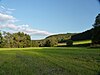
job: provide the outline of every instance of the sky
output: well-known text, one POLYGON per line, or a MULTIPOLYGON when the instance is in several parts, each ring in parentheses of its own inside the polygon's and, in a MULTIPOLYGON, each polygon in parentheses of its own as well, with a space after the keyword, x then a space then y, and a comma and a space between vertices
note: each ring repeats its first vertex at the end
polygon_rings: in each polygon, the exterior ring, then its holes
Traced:
POLYGON ((95 18, 100 11, 100 6, 97 0, 0 0, 0 30, 12 33, 19 32, 19 31, 22 32, 29 34, 33 40, 43 39, 44 38, 50 35, 58 34, 69 33, 77 33, 85 31, 92 28, 93 23, 94 25, 95 18))

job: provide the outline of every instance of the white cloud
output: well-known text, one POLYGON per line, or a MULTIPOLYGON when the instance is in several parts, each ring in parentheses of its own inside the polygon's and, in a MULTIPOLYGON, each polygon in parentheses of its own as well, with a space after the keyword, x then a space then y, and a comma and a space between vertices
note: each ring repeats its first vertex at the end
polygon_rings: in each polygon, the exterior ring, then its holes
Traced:
POLYGON ((0 6, 3 10, 4 9, 6 8, 4 6, 0 6))
POLYGON ((0 10, 1 14, 0 12, 0 22, 1 26, 0 24, 0 29, 3 29, 11 33, 17 32, 21 31, 19 32, 23 32, 31 35, 37 35, 42 36, 40 35, 45 36, 51 35, 52 34, 46 31, 36 29, 32 28, 28 25, 16 25, 15 22, 19 20, 15 20, 17 19, 11 15, 8 15, 12 13, 12 11, 16 10, 15 9, 5 8, 4 6, 0 6, 0 8, 3 10, 0 10), (9 30, 6 30, 7 29, 9 30))
POLYGON ((17 9, 15 9, 7 8, 8 11, 13 11, 17 9))
POLYGON ((0 12, 4 13, 5 14, 12 14, 12 12, 16 9, 8 8, 4 7, 6 6, 1 5, 0 8, 1 9, 0 12))
POLYGON ((26 33, 32 35, 43 35, 48 36, 46 35, 50 35, 52 34, 46 31, 39 30, 30 28, 29 25, 15 25, 14 23, 16 20, 13 16, 5 14, 0 13, 0 21, 2 25, 0 25, 0 29, 8 28, 9 29, 14 31, 18 31, 26 33), (3 23, 5 24, 2 24, 3 23))
POLYGON ((8 28, 14 31, 14 32, 17 31, 23 32, 31 35, 42 35, 47 36, 52 34, 46 31, 39 30, 30 28, 29 25, 20 25, 18 26, 14 24, 7 24, 5 25, 0 25, 0 29, 4 28, 8 28))
POLYGON ((5 11, 6 14, 12 14, 12 12, 10 11, 5 11))
POLYGON ((13 16, 5 14, 0 13, 0 22, 7 22, 5 23, 10 22, 15 22, 16 20, 13 16))

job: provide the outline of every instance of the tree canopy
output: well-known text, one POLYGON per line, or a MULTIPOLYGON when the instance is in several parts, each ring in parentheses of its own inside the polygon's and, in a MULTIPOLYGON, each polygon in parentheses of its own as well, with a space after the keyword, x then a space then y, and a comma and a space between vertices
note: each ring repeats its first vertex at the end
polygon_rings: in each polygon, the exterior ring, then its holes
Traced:
POLYGON ((98 14, 95 20, 93 31, 92 42, 92 43, 96 45, 97 44, 99 44, 100 46, 100 14, 98 14))
POLYGON ((9 33, 3 32, 3 34, 0 33, 0 41, 1 45, 0 43, 1 46, 0 47, 5 47, 9 48, 7 47, 11 48, 15 47, 13 48, 19 48, 30 47, 31 46, 30 41, 31 43, 31 39, 29 35, 22 32, 15 33, 11 34, 9 33))

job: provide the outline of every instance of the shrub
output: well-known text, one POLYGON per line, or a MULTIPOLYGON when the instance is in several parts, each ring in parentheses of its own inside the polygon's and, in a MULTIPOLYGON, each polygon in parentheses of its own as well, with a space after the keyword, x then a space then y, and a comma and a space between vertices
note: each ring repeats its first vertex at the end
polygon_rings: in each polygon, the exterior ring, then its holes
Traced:
POLYGON ((57 45, 58 42, 57 42, 56 38, 48 38, 50 39, 46 39, 45 46, 46 47, 55 47, 53 46, 57 45))
POLYGON ((66 45, 68 46, 72 46, 73 45, 73 41, 71 40, 67 40, 66 45))

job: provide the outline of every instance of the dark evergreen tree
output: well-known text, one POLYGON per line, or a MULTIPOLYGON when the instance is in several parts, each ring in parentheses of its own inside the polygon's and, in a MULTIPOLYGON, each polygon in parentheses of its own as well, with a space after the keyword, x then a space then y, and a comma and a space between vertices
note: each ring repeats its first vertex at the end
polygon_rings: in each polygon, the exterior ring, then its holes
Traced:
POLYGON ((100 14, 98 14, 96 18, 95 22, 93 26, 94 26, 93 30, 92 43, 96 45, 97 44, 99 44, 100 46, 100 14))
POLYGON ((73 41, 71 40, 67 40, 66 43, 67 46, 72 46, 73 45, 73 41))
POLYGON ((3 47, 3 39, 1 31, 0 34, 0 48, 3 47))

